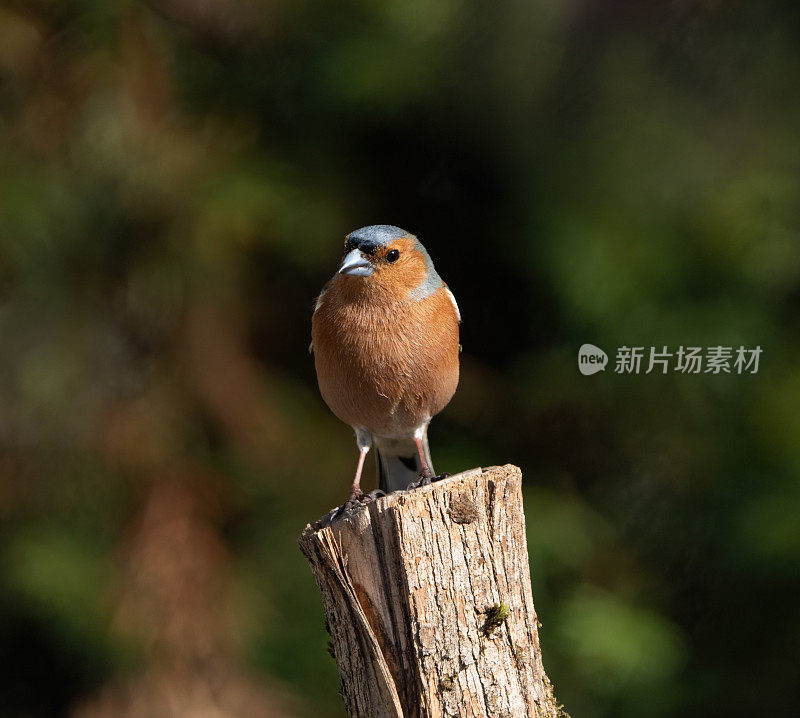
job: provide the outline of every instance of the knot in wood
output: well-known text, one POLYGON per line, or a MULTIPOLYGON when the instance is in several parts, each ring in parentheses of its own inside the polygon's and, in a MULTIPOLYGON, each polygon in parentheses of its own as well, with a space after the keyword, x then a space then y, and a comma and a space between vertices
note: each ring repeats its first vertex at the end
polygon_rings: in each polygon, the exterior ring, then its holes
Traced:
POLYGON ((460 524, 468 524, 474 522, 479 516, 477 508, 472 498, 467 494, 462 494, 452 499, 449 509, 450 516, 455 523, 460 524))

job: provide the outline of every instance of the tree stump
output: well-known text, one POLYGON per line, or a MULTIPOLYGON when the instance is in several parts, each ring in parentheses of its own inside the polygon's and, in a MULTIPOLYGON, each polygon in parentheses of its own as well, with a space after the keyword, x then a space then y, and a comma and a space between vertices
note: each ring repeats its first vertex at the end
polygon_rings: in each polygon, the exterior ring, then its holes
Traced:
POLYGON ((342 695, 351 717, 436 718, 443 716, 508 718, 564 716, 543 667, 531 587, 519 468, 508 465, 468 471, 417 489, 394 493, 368 502, 349 512, 332 512, 302 533, 298 543, 309 561, 323 599, 334 653, 342 679, 342 695))

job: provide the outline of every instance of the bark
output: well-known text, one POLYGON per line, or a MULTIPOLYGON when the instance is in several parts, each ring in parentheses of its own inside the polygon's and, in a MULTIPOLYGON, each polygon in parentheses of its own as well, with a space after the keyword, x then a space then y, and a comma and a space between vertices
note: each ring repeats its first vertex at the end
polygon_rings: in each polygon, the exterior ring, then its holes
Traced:
POLYGON ((507 718, 564 716, 543 668, 531 587, 519 468, 510 466, 475 469, 415 490, 392 493, 338 516, 335 511, 305 530, 298 543, 309 561, 323 598, 334 654, 342 677, 342 695, 351 717, 436 718, 443 716, 507 718))

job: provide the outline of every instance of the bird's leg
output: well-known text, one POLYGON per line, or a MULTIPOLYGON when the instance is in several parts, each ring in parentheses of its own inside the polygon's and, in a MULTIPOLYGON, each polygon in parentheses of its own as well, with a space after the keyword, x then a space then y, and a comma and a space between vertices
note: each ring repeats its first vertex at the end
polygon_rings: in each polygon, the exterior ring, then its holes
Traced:
POLYGON ((365 458, 370 448, 369 446, 360 446, 360 453, 355 475, 353 483, 351 488, 349 502, 358 502, 364 495, 360 487, 361 474, 362 474, 365 458))
POLYGON ((342 504, 335 513, 334 518, 338 518, 343 515, 345 515, 359 507, 366 496, 360 488, 360 482, 365 458, 370 448, 370 445, 359 442, 359 449, 360 453, 355 475, 348 500, 342 504))
POLYGON ((419 476, 420 480, 419 485, 428 485, 434 477, 434 475, 430 467, 426 458, 421 436, 415 436, 415 441, 420 457, 422 467, 419 476))

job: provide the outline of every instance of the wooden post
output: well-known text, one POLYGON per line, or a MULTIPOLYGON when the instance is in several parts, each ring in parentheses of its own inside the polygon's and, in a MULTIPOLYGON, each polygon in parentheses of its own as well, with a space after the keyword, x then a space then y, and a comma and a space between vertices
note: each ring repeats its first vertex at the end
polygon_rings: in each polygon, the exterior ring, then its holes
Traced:
POLYGON ((564 716, 543 668, 531 588, 519 468, 508 465, 468 471, 425 487, 391 494, 338 516, 334 510, 315 525, 307 526, 298 543, 309 561, 323 599, 335 657, 341 673, 344 700, 350 715, 359 718, 436 718, 443 716, 507 718, 564 716))

